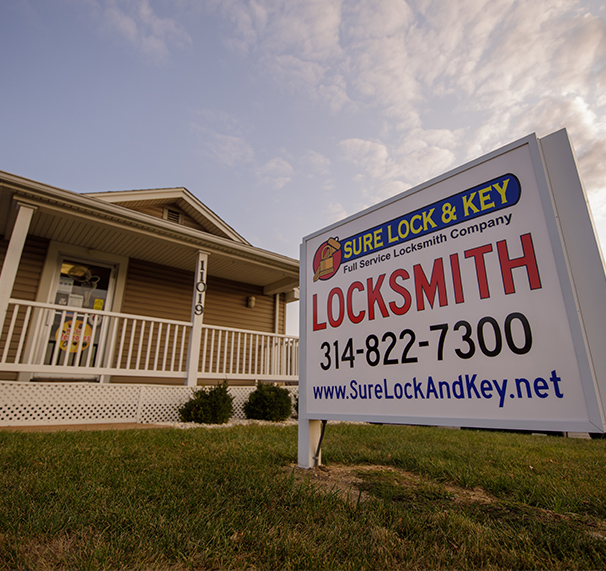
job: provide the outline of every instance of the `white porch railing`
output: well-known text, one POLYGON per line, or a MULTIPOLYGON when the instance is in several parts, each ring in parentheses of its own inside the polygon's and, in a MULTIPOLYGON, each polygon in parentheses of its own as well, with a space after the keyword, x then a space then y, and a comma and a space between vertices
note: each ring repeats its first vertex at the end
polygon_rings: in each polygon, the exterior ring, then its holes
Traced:
MULTIPOLYGON (((168 379, 186 379, 188 346, 192 326, 190 322, 152 318, 134 315, 11 299, 0 337, 0 371, 27 373, 38 377, 63 375, 67 378, 102 376, 160 377, 168 379)), ((198 379, 258 380, 263 381, 298 380, 298 338, 294 337, 204 325, 202 334, 198 372, 198 379)))
POLYGON ((298 379, 298 338, 281 335, 269 334, 248 331, 231 328, 222 328, 211 326, 203 326, 199 372, 200 376, 207 378, 220 379, 227 378, 267 380, 272 380, 277 377, 285 379, 298 379))

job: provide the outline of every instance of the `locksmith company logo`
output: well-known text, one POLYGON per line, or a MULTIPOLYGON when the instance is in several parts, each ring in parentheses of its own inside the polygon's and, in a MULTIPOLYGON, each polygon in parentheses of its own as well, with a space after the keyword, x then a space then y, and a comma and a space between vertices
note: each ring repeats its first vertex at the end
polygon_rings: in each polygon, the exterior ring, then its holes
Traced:
POLYGON ((341 245, 337 238, 330 238, 318 248, 314 256, 313 263, 314 276, 313 281, 324 280, 330 279, 338 270, 341 263, 342 256, 341 245))
POLYGON ((313 259, 314 282, 329 279, 336 274, 342 262, 349 262, 410 241, 435 233, 439 238, 434 238, 433 243, 441 242, 447 239, 446 235, 441 233, 448 231, 453 239, 468 233, 479 232, 500 224, 508 225, 511 220, 511 215, 497 213, 518 203, 521 195, 521 183, 515 175, 508 173, 383 223, 348 237, 340 241, 338 237, 328 239, 317 249, 313 259), (492 220, 477 223, 469 227, 465 233, 447 229, 475 219, 492 215, 492 220))

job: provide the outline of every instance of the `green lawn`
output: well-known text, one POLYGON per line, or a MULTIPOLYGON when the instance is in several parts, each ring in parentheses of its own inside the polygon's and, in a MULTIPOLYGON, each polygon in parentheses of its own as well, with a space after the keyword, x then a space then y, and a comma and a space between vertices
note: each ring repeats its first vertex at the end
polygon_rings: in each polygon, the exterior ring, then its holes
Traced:
POLYGON ((313 474, 296 470, 297 427, 248 426, 214 429, 36 433, 0 432, 0 569, 550 569, 597 569, 606 567, 606 440, 580 440, 518 434, 418 427, 328 424, 323 446, 323 459, 328 471, 313 474), (334 483, 341 472, 356 477, 356 487, 334 483))

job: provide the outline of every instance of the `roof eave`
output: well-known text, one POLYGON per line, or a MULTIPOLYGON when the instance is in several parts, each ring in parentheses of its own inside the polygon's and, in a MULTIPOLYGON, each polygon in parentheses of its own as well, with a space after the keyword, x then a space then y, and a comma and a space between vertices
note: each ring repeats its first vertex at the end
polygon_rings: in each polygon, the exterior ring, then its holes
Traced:
POLYGON ((0 186, 8 187, 23 201, 35 205, 45 204, 52 205, 61 210, 74 211, 98 218, 107 218, 117 225, 124 225, 132 229, 159 234, 169 239, 178 241, 193 248, 205 250, 216 250, 234 257, 268 265, 298 275, 299 262, 289 257, 252 246, 248 243, 239 243, 229 239, 205 233, 182 226, 175 227, 173 223, 128 209, 92 196, 82 195, 26 179, 0 171, 0 186))

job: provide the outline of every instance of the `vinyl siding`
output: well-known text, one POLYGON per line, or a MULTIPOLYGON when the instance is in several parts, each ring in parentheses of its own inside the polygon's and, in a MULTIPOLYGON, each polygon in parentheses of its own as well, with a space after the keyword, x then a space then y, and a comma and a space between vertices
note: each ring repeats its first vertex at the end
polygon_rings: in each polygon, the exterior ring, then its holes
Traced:
POLYGON ((213 278, 209 275, 204 318, 204 323, 211 325, 230 327, 270 333, 274 333, 274 296, 265 296, 261 287, 235 282, 213 278), (255 297, 255 308, 247 308, 247 299, 251 296, 255 297))
MULTIPOLYGON (((130 259, 122 312, 185 321, 190 319, 194 277, 194 273, 153 264, 140 260, 130 259)), ((263 295, 261 287, 209 277, 205 303, 204 324, 252 330, 272 334, 274 327, 274 297, 263 295), (252 295, 257 300, 253 309, 246 307, 247 298, 252 295)), ((183 384, 181 380, 165 379, 158 377, 143 378, 114 376, 111 383, 183 384)), ((284 332, 285 304, 281 297, 279 308, 280 314, 280 331, 284 332)), ((228 355, 231 351, 230 340, 228 342, 228 355)), ((245 381, 234 384, 251 384, 245 381)), ((199 383, 205 384, 202 378, 199 383)), ((211 365, 207 361, 206 368, 211 365)), ((213 384, 217 381, 207 381, 213 384)))
MULTIPOLYGON (((41 274, 48 247, 48 241, 37 237, 28 236, 25 243, 22 257, 19 266, 11 297, 31 301, 35 301, 41 274)), ((8 241, 4 239, 0 241, 0 263, 3 265, 8 245, 8 241)), ((16 373, 0 373, 0 380, 16 380, 16 373)), ((3 331, 0 345, 4 347, 4 341, 7 332, 3 331)), ((22 324, 24 319, 20 318, 16 321, 18 329, 22 324)), ((16 351, 16 343, 15 348, 10 350, 9 353, 16 351)))
MULTIPOLYGON (((194 279, 193 271, 189 272, 134 259, 130 259, 122 311, 127 313, 185 321, 190 321, 194 279)), ((274 333, 274 296, 264 296, 262 287, 215 278, 209 275, 205 303, 204 324, 251 330, 269 333, 274 333), (256 300, 255 308, 247 308, 246 303, 249 296, 254 296, 256 300)), ((284 332, 285 324, 284 320, 285 308, 281 299, 280 306, 279 332, 284 332)))
POLYGON ((130 207, 132 209, 147 215, 162 219, 164 216, 164 207, 181 213, 182 219, 181 223, 183 226, 201 231, 208 231, 191 217, 185 213, 177 206, 172 204, 167 206, 159 205, 137 206, 136 208, 130 207))
POLYGON ((122 307, 122 312, 151 317, 184 321, 189 321, 191 316, 191 304, 193 292, 193 271, 189 272, 134 259, 130 259, 122 307))
MULTIPOLYGON (((37 237, 28 236, 25 243, 22 258, 20 262, 14 287, 11 296, 30 301, 35 301, 43 265, 48 247, 48 241, 37 237)), ((8 245, 8 240, 0 240, 0 263, 3 265, 8 245)))

